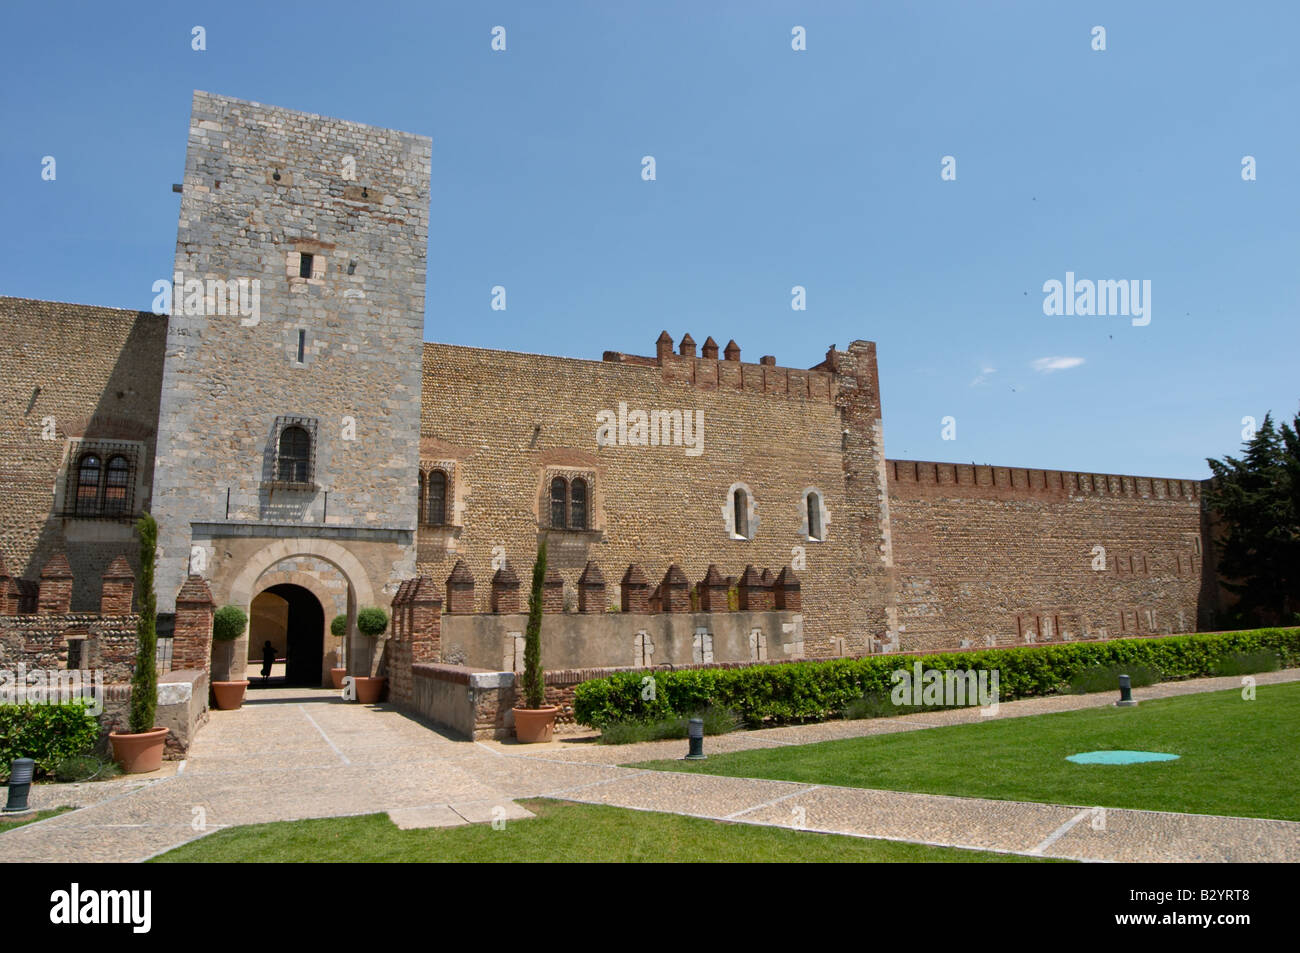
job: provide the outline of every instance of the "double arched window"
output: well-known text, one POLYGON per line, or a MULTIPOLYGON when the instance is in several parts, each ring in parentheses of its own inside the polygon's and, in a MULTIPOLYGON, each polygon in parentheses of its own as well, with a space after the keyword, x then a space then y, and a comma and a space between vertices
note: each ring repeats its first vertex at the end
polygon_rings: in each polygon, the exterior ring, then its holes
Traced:
POLYGON ((132 498, 132 461, 127 455, 87 451, 76 458, 74 496, 68 508, 77 516, 105 516, 110 517, 130 515, 132 498))
POLYGON ((584 530, 588 528, 588 481, 581 477, 566 478, 561 476, 556 476, 550 482, 550 527, 558 529, 569 529, 584 530))

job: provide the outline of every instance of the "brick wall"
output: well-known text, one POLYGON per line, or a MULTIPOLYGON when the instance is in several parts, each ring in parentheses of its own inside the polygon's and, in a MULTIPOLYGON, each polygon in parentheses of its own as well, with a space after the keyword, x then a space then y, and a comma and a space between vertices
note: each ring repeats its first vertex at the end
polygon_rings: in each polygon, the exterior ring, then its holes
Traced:
POLYGON ((105 683, 129 682, 134 668, 138 615, 110 616, 85 613, 62 614, 31 614, 15 616, 0 616, 0 668, 13 671, 20 662, 29 669, 66 670, 68 666, 69 640, 83 639, 80 669, 101 670, 105 683))
POLYGON ((922 650, 999 645, 1196 630, 1201 609, 1201 490, 1198 482, 1126 476, 890 460, 888 466, 901 650, 922 650))
POLYGON ((437 662, 440 657, 440 637, 442 600, 431 578, 421 577, 403 582, 393 600, 390 634, 384 649, 386 654, 384 672, 388 680, 388 698, 395 704, 410 708, 414 700, 413 667, 437 662))
MULTIPOLYGON (((541 532, 548 538, 548 565, 561 579, 567 605, 578 608, 578 581, 590 559, 607 569, 636 563, 656 585, 674 562, 694 585, 715 562, 722 576, 740 576, 746 565, 780 567, 793 563, 797 546, 806 554, 806 568, 800 568, 808 654, 833 654, 840 638, 846 652, 866 651, 869 636, 883 635, 886 564, 880 552, 883 504, 874 346, 858 341, 829 368, 806 370, 693 357, 639 358, 613 354, 598 362, 433 344, 425 344, 421 466, 450 473, 446 526, 420 528, 419 572, 444 581, 460 559, 478 582, 475 610, 489 611, 494 554, 502 552, 526 587, 541 532), (703 411, 703 452, 688 456, 683 446, 598 445, 598 413, 618 411, 621 402, 631 411, 703 411), (591 479, 590 531, 548 530, 549 478, 553 475, 586 475, 591 479), (846 491, 841 398, 858 407, 866 433, 856 454, 862 468, 846 491), (726 526, 730 487, 739 482, 751 490, 757 524, 750 539, 733 539, 726 526), (807 539, 804 493, 811 486, 823 494, 829 517, 824 542, 807 539), (863 539, 873 546, 869 565, 863 567, 863 539)), ((617 604, 621 577, 610 575, 604 597, 617 604)))
POLYGON ((54 555, 65 552, 72 572, 71 608, 88 613, 99 608, 99 578, 111 561, 123 552, 133 570, 139 568, 130 515, 122 519, 62 518, 68 455, 77 446, 125 443, 135 451, 134 513, 139 513, 150 498, 167 318, 135 311, 0 296, 0 380, 7 395, 0 408, 0 554, 13 576, 34 582, 54 555))

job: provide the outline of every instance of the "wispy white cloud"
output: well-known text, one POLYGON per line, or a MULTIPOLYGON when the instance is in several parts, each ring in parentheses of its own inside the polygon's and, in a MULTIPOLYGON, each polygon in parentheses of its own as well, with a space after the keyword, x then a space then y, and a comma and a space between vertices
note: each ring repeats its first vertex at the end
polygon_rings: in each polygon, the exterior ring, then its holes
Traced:
POLYGON ((981 366, 979 374, 969 383, 971 387, 981 386, 987 383, 988 377, 996 373, 996 368, 986 364, 981 366))
POLYGON ((1085 363, 1085 359, 1080 357, 1045 357, 1031 361, 1031 368, 1040 373, 1049 373, 1055 371, 1075 368, 1085 363))

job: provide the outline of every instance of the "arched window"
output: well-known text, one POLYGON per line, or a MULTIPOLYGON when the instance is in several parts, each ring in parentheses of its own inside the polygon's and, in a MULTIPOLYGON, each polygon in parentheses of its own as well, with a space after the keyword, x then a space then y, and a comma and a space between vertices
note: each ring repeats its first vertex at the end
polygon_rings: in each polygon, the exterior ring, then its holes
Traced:
POLYGON ((424 525, 425 521, 425 480, 423 472, 421 470, 418 474, 417 507, 417 525, 424 525))
POLYGON ((568 483, 564 478, 556 476, 551 482, 550 494, 551 508, 551 516, 550 525, 554 528, 566 528, 566 520, 568 489, 568 483))
POLYGON ((281 434, 279 444, 278 463, 279 471, 276 478, 281 482, 292 483, 305 483, 309 481, 310 443, 310 436, 304 428, 295 425, 285 427, 281 434))
POLYGON ((809 491, 806 496, 807 533, 810 540, 821 541, 824 537, 823 531, 821 497, 816 491, 809 491))
POLYGON ((437 468, 429 472, 427 483, 428 487, 428 497, 426 511, 427 522, 432 525, 445 525, 446 519, 447 473, 437 468))
POLYGON ((109 460, 106 473, 103 502, 103 512, 107 515, 121 515, 127 511, 130 465, 126 457, 118 454, 109 460))
POLYGON ((569 529, 587 529, 587 482, 581 478, 574 478, 570 485, 569 529))
POLYGON ((733 491, 733 537, 749 539, 748 501, 748 496, 743 489, 738 488, 733 491))
POLYGON ((87 453, 80 458, 78 466, 76 509, 78 514, 93 515, 98 509, 102 462, 100 457, 93 453, 87 453))

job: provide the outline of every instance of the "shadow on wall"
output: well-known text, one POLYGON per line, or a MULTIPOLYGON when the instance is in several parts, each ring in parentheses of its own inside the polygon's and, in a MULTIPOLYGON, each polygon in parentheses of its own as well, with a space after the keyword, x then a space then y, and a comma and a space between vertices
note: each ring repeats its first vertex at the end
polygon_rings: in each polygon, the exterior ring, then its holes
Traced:
MULTIPOLYGON (((115 556, 124 555, 138 575, 138 547, 133 528, 138 515, 149 508, 153 476, 167 318, 140 311, 121 347, 113 367, 93 407, 59 409, 56 405, 64 374, 79 366, 76 353, 58 354, 44 364, 60 367, 53 379, 43 385, 25 414, 23 433, 39 433, 42 417, 54 416, 58 439, 50 442, 50 451, 22 477, 50 489, 44 513, 30 513, 30 519, 41 523, 32 551, 25 562, 10 561, 10 571, 35 583, 47 562, 60 552, 66 553, 73 575, 72 612, 97 612, 100 598, 99 579, 115 556), (80 438, 85 445, 95 441, 136 443, 131 515, 124 518, 66 517, 58 507, 70 483, 67 471, 60 466, 70 438, 80 438)), ((22 521, 26 514, 5 512, 6 520, 22 521)), ((101 471, 99 492, 103 494, 107 471, 101 471)), ((70 482, 75 487, 75 460, 70 482)), ((82 348, 95 342, 77 341, 82 348)))

